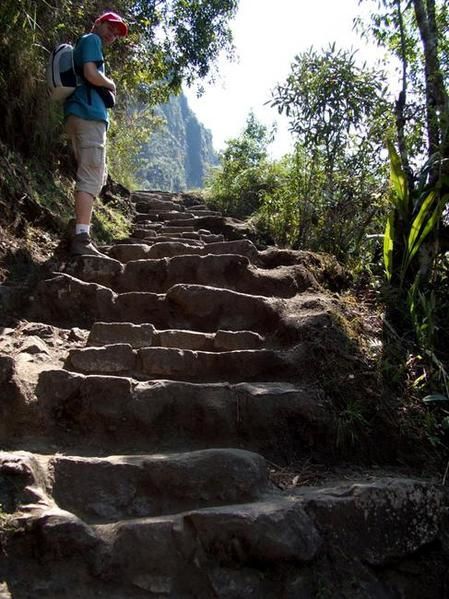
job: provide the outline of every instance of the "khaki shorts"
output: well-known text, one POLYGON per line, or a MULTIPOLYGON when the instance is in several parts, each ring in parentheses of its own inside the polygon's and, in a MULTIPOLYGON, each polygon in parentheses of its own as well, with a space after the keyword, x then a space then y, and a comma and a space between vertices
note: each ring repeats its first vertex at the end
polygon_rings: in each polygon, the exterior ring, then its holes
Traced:
POLYGON ((106 158, 106 124, 102 121, 85 120, 70 114, 66 121, 65 128, 66 132, 71 139, 74 152, 77 163, 76 183, 75 190, 88 193, 94 197, 99 194, 105 182, 106 176, 106 170, 105 166, 106 158))

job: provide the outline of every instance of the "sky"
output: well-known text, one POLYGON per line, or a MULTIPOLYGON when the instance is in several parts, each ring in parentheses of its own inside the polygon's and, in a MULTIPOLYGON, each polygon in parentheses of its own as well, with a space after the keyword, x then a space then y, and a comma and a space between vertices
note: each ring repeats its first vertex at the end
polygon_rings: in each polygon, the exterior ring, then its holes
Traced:
POLYGON ((199 99, 194 88, 185 90, 189 104, 202 124, 212 132, 214 148, 219 151, 224 148, 226 140, 239 135, 244 128, 247 116, 251 110, 261 122, 269 127, 276 121, 278 132, 270 152, 273 158, 278 158, 291 149, 292 140, 286 117, 278 115, 277 109, 263 104, 271 99, 271 90, 287 79, 294 57, 312 46, 318 50, 336 41, 337 48, 357 48, 360 62, 372 63, 384 53, 373 45, 367 45, 353 29, 353 17, 367 12, 370 3, 360 6, 357 0, 240 0, 238 13, 231 23, 238 61, 231 63, 221 58, 218 64, 219 74, 214 84, 205 86, 205 92, 199 99))

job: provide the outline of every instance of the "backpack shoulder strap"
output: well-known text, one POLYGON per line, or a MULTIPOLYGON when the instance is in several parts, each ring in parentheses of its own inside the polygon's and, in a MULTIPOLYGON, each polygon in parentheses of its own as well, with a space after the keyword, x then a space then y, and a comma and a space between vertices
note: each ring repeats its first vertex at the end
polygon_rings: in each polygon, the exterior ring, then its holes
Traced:
MULTIPOLYGON (((84 76, 83 66, 76 63, 74 58, 74 69, 76 74, 80 79, 81 83, 86 87, 87 95, 88 105, 92 105, 92 86, 84 76)), ((78 45, 81 38, 78 38, 75 44, 74 48, 74 52, 78 45)))

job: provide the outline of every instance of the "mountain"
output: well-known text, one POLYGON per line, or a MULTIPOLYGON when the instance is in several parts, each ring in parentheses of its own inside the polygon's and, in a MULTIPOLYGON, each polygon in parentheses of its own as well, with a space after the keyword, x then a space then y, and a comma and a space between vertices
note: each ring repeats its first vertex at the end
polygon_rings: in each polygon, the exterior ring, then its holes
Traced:
POLYGON ((201 124, 189 106, 186 96, 182 94, 178 96, 172 96, 168 102, 157 109, 157 113, 164 119, 165 123, 155 131, 141 152, 142 166, 137 175, 139 185, 143 188, 158 189, 166 191, 182 191, 202 187, 209 167, 218 163, 218 157, 213 148, 211 132, 201 124))

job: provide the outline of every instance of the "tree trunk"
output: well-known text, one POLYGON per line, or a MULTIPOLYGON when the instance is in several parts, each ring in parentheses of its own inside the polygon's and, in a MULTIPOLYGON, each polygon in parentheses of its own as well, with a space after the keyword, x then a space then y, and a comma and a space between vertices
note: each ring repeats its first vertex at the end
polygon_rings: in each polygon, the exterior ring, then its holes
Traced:
POLYGON ((404 112, 406 104, 407 92, 407 70, 408 66, 404 31, 403 16, 401 8, 401 0, 395 0, 399 25, 401 46, 402 78, 402 88, 395 105, 395 114, 396 126, 398 137, 399 152, 403 168, 407 178, 409 193, 412 193, 414 185, 413 176, 408 157, 408 153, 406 145, 405 134, 405 128, 406 118, 404 112))
MULTIPOLYGON (((427 122, 429 149, 428 147, 429 157, 441 151, 441 158, 445 157, 447 153, 447 129, 449 121, 447 96, 441 71, 438 53, 438 41, 435 10, 435 0, 426 0, 426 6, 423 0, 413 0, 414 9, 424 50, 425 65, 427 122)), ((431 179, 434 183, 439 178, 439 165, 436 164, 431 173, 431 179)))

